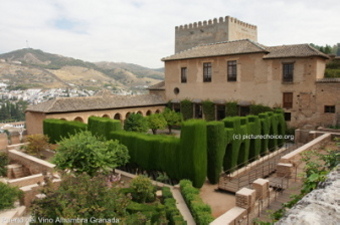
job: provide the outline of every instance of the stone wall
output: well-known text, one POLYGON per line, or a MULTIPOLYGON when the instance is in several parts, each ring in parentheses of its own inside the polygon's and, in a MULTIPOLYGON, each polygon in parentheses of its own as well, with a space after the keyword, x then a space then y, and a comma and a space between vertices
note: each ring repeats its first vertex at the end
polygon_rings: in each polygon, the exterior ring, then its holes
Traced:
POLYGON ((290 209, 282 219, 275 224, 281 225, 302 224, 339 224, 340 218, 340 191, 339 193, 340 185, 340 166, 339 166, 329 174, 327 180, 319 185, 319 187, 308 194, 299 201, 294 207, 290 209))
POLYGON ((44 173, 48 172, 53 173, 53 172, 55 165, 45 161, 16 150, 9 150, 8 153, 9 158, 13 161, 22 165, 29 169, 31 175, 32 174, 44 173))

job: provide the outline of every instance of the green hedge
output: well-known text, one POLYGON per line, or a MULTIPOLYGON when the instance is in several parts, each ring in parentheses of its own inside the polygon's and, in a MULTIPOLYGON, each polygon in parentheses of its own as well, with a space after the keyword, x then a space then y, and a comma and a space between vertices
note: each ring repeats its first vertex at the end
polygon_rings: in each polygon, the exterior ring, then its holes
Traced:
POLYGON ((88 125, 78 121, 68 121, 57 119, 45 119, 43 122, 43 133, 48 136, 51 143, 56 143, 60 141, 63 137, 67 137, 74 134, 79 131, 86 130, 88 125))
POLYGON ((236 168, 238 164, 239 153, 241 146, 242 142, 242 135, 244 135, 244 124, 241 128, 241 121, 240 117, 228 117, 223 120, 224 125, 227 129, 227 133, 228 131, 232 137, 232 141, 231 139, 227 144, 226 142, 226 150, 223 162, 223 167, 225 171, 228 170, 236 168))
POLYGON ((88 130, 91 131, 92 134, 96 136, 101 136, 106 138, 107 140, 109 136, 111 131, 117 131, 122 130, 122 125, 120 120, 116 120, 108 118, 98 117, 92 116, 88 118, 88 130))
POLYGON ((157 135, 151 135, 132 132, 120 131, 110 132, 110 139, 117 139, 129 149, 130 158, 130 162, 136 164, 146 170, 154 170, 163 171, 167 173, 169 177, 180 180, 185 178, 193 181, 195 187, 201 187, 205 180, 207 172, 207 147, 206 138, 201 138, 206 136, 206 125, 204 120, 190 120, 183 123, 181 133, 180 139, 173 137, 157 135))
POLYGON ((202 106, 204 117, 205 120, 207 121, 211 121, 215 120, 215 104, 211 101, 207 100, 202 102, 202 106))
POLYGON ((238 116, 238 103, 236 102, 227 102, 226 105, 226 116, 229 117, 238 116))
POLYGON ((249 159, 253 160, 252 161, 258 157, 260 153, 261 147, 261 139, 259 138, 261 134, 261 122, 259 117, 257 116, 249 115, 248 118, 248 130, 249 135, 253 135, 255 136, 254 139, 250 139, 249 154, 249 159))
POLYGON ((205 181, 207 174, 207 142, 206 138, 207 134, 206 122, 203 120, 189 120, 184 122, 182 126, 180 140, 180 153, 179 158, 180 164, 179 164, 181 176, 181 179, 190 179, 195 187, 200 188, 205 181))
POLYGON ((179 179, 180 177, 178 170, 179 168, 179 164, 178 160, 180 140, 176 137, 159 135, 144 134, 135 132, 119 131, 115 131, 110 133, 110 138, 119 140, 123 144, 128 147, 130 158, 130 163, 136 164, 146 170, 153 170, 166 171, 170 177, 175 179, 179 179))
POLYGON ((183 120, 188 120, 193 118, 193 103, 189 100, 182 100, 180 103, 180 110, 182 114, 183 118, 183 120))
POLYGON ((163 186, 162 191, 163 200, 166 212, 167 219, 169 220, 169 225, 182 225, 187 224, 177 207, 176 205, 176 201, 173 197, 173 196, 169 187, 164 187, 163 186))
POLYGON ((224 154, 225 154, 225 135, 224 126, 223 122, 220 122, 215 121, 211 122, 207 122, 207 152, 208 156, 207 175, 210 182, 210 183, 214 184, 218 183, 220 175, 222 171, 224 154))
POLYGON ((181 180, 180 183, 180 189, 183 197, 195 221, 197 225, 209 225, 214 219, 211 214, 211 207, 203 202, 199 195, 199 190, 195 188, 192 186, 192 182, 189 180, 181 180))
POLYGON ((250 105, 250 114, 255 115, 260 115, 258 114, 267 112, 272 111, 272 107, 271 109, 270 107, 259 104, 257 105, 250 105))

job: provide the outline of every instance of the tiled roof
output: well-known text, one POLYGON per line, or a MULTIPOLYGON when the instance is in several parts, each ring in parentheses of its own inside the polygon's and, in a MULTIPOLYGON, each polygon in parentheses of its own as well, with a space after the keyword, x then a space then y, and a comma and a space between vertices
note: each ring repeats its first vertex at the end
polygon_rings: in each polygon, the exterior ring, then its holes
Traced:
POLYGON ((149 90, 165 90, 165 81, 161 81, 161 82, 155 84, 148 87, 149 90))
POLYGON ((70 112, 80 111, 99 110, 120 108, 129 107, 134 107, 156 105, 161 105, 166 103, 164 99, 161 96, 148 94, 146 95, 124 96, 116 95, 112 95, 84 97, 57 98, 52 100, 35 105, 30 105, 26 111, 42 112, 47 113, 70 112))
POLYGON ((340 83, 340 78, 323 78, 318 80, 317 79, 317 83, 340 83))
POLYGON ((325 58, 330 58, 327 55, 314 48, 308 44, 297 44, 295 45, 286 45, 269 47, 265 48, 267 49, 269 53, 262 58, 268 59, 273 58, 283 58, 302 57, 306 57, 317 56, 325 58))
POLYGON ((265 47, 255 42, 248 39, 244 39, 242 40, 230 41, 208 44, 200 45, 184 51, 182 51, 171 56, 161 59, 164 61, 182 59, 215 56, 231 55, 236 54, 244 54, 248 53, 267 52, 265 47))
POLYGON ((200 45, 164 58, 161 60, 166 61, 184 59, 196 58, 227 55, 244 54, 257 53, 264 52, 264 59, 278 58, 305 57, 317 56, 325 58, 329 58, 327 55, 321 52, 307 44, 288 45, 268 47, 247 39, 242 40, 228 41, 202 45, 200 45))

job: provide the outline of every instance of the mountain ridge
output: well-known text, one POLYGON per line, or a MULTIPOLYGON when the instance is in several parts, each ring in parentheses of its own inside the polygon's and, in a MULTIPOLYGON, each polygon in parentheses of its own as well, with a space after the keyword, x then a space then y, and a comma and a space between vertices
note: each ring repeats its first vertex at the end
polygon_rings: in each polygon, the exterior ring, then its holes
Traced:
POLYGON ((103 88, 116 90, 117 89, 133 89, 138 86, 147 86, 158 82, 164 79, 164 69, 160 68, 156 69, 152 69, 135 64, 129 63, 105 62, 89 62, 56 54, 48 53, 38 49, 26 48, 0 54, 0 79, 9 81, 9 86, 45 87, 47 88, 56 87, 73 87, 93 89, 101 89, 103 88), (29 85, 26 83, 29 79, 29 85))

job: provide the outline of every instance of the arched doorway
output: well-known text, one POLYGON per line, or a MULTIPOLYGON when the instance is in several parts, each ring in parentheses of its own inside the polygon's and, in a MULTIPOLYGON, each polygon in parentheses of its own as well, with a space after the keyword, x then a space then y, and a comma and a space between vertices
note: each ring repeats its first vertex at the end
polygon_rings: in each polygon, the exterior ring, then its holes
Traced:
POLYGON ((77 117, 73 120, 76 121, 80 122, 84 123, 84 122, 83 118, 79 117, 77 117))
POLYGON ((101 117, 106 118, 110 118, 109 115, 105 114, 101 117))
POLYGON ((154 112, 157 114, 161 113, 160 112, 160 110, 158 109, 154 112))
POLYGON ((138 111, 137 114, 139 114, 143 116, 143 113, 140 111, 138 111))
POLYGON ((114 119, 119 120, 121 120, 121 116, 120 113, 117 113, 114 115, 114 119))
POLYGON ((146 116, 148 116, 152 114, 151 110, 149 110, 146 112, 146 116))
POLYGON ((130 115, 131 113, 129 111, 127 114, 126 112, 125 119, 127 119, 130 115))

